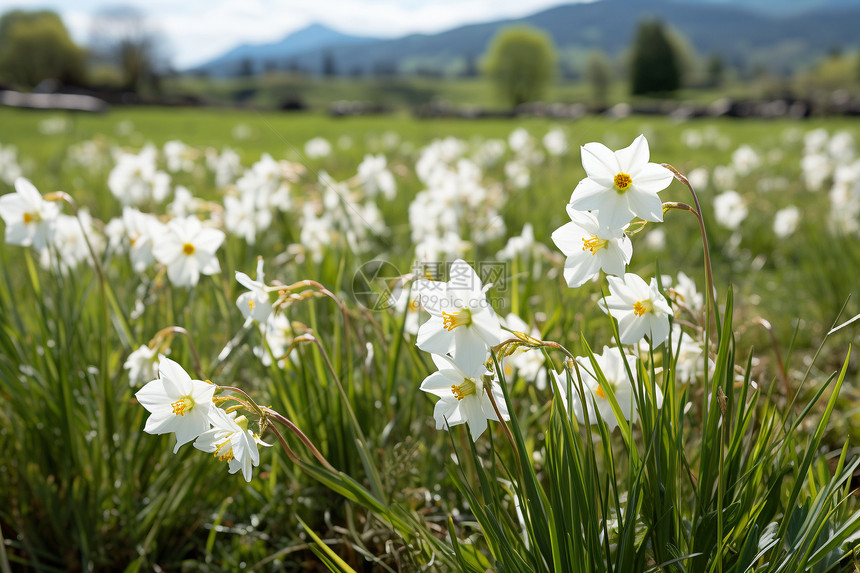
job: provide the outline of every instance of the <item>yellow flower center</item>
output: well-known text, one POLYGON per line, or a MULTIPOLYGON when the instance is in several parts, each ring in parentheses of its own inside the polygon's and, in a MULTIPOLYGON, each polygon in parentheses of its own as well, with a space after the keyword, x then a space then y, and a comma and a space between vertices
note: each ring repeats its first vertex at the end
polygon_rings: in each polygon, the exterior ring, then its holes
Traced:
POLYGON ((248 301, 248 306, 251 311, 253 311, 255 308, 256 304, 255 300, 252 299, 248 301))
POLYGON ((234 458, 231 442, 229 436, 227 439, 216 445, 216 449, 213 455, 220 461, 226 461, 228 462, 234 458))
POLYGON ((597 391, 596 389, 595 393, 599 398, 603 399, 607 399, 607 396, 601 386, 598 386, 597 391))
POLYGON ((185 255, 193 255, 195 251, 195 248, 193 244, 189 243, 185 243, 182 250, 185 255))
POLYGON ((600 250, 608 247, 609 240, 599 239, 596 235, 592 235, 590 239, 582 238, 583 246, 583 251, 590 251, 592 255, 596 255, 596 253, 600 250))
POLYGON ((451 389, 453 394, 457 399, 458 401, 471 394, 475 394, 477 386, 473 379, 465 379, 460 385, 452 384, 451 389))
POLYGON ((617 190, 621 192, 625 192, 629 188, 632 183, 631 175, 621 172, 614 177, 614 183, 617 190))
POLYGON ((35 217, 33 213, 25 212, 23 215, 23 220, 25 225, 29 225, 29 224, 37 219, 37 214, 35 217))
POLYGON ((172 412, 175 415, 183 416, 195 406, 195 402, 190 395, 186 395, 181 397, 180 399, 172 403, 171 405, 173 409, 172 412))
POLYGON ((634 313, 636 316, 640 317, 647 313, 652 311, 653 307, 653 303, 649 300, 644 300, 638 301, 633 305, 634 313))
POLYGON ((447 330, 450 331, 460 326, 469 326, 472 322, 472 315, 471 310, 467 308, 463 308, 457 312, 453 313, 442 312, 443 327, 447 330))

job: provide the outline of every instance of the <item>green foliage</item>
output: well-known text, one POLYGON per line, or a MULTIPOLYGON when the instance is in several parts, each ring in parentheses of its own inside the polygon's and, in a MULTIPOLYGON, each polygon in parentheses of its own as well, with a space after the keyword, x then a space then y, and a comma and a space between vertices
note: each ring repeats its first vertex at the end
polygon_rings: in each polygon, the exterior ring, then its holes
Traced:
POLYGON ((595 51, 590 55, 586 65, 585 75, 590 85, 592 93, 592 100, 595 105, 602 107, 607 105, 609 100, 609 90, 613 77, 613 69, 612 64, 603 52, 595 51))
POLYGON ((557 56, 551 38, 544 32, 535 28, 518 26, 501 29, 490 43, 484 62, 484 72, 496 85, 500 96, 512 106, 540 99, 554 76, 557 56))
POLYGON ((639 23, 632 48, 631 77, 631 93, 635 95, 669 93, 678 90, 681 86, 681 62, 663 24, 655 20, 646 20, 639 23))
POLYGON ((84 52, 72 41, 64 24, 56 13, 49 11, 41 11, 29 12, 16 10, 5 13, 0 19, 0 80, 26 88, 33 88, 43 80, 50 79, 65 83, 80 83, 84 78, 84 52))
POLYGON ((709 87, 718 87, 723 84, 725 77, 725 64, 722 58, 719 55, 715 54, 708 58, 706 66, 707 83, 709 87))

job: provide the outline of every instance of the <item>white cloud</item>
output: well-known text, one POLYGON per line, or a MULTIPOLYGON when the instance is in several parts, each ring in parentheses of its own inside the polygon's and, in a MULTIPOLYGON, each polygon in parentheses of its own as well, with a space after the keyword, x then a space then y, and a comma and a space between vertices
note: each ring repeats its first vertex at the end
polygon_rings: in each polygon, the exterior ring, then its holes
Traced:
POLYGON ((241 43, 263 43, 275 41, 312 23, 320 23, 350 34, 384 37, 395 37, 415 32, 432 33, 466 24, 527 15, 561 3, 565 0, 316 0, 312 2, 293 0, 282 2, 271 0, 189 0, 180 3, 173 0, 78 0, 74 2, 58 0, 0 0, 0 11, 16 7, 31 9, 39 7, 53 8, 61 13, 76 40, 84 43, 89 33, 89 15, 108 5, 129 4, 139 7, 165 33, 173 50, 173 64, 181 68, 210 59, 241 43))

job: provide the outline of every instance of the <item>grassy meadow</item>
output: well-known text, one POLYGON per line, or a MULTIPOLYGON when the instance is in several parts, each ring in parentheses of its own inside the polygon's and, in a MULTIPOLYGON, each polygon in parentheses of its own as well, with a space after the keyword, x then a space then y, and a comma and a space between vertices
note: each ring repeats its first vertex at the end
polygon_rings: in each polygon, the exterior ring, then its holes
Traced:
MULTIPOLYGON (((841 119, 679 122, 660 117, 454 121, 421 121, 402 115, 348 118, 217 109, 116 108, 101 116, 1 110, 0 195, 15 193, 18 172, 75 221, 42 250, 0 241, 0 523, 4 562, 14 571, 720 571, 856 571, 860 564, 860 448, 860 388, 856 350, 860 321, 827 333, 860 312, 860 121, 841 119), (695 186, 710 247, 717 307, 709 310, 701 233, 695 214, 681 208, 665 210, 664 222, 628 226, 634 253, 627 272, 659 280, 680 329, 665 346, 625 345, 638 359, 631 376, 639 420, 577 420, 572 403, 588 399, 580 371, 620 340, 618 330, 597 305, 609 292, 603 279, 570 289, 563 276, 564 258, 550 235, 570 220, 564 208, 585 176, 578 147, 592 141, 619 150, 644 133, 652 162, 671 164, 695 186), (495 347, 491 359, 511 421, 495 423, 475 442, 463 426, 436 430, 433 399, 418 387, 436 368, 429 354, 416 347, 416 325, 429 317, 407 302, 416 260, 450 263, 458 258, 500 270, 486 295, 497 315, 522 318, 528 333, 506 320, 514 342, 495 347), (143 431, 148 414, 134 394, 156 375, 136 380, 126 363, 141 344, 168 356, 195 378, 216 383, 224 406, 241 406, 265 443, 250 483, 226 471, 222 460, 143 431), (184 287, 157 259, 138 266, 129 256, 136 243, 123 206, 166 221, 195 218, 226 234, 216 253, 219 269, 184 287), (279 321, 247 322, 235 300, 246 291, 234 273, 254 274, 260 256, 279 321), (380 158, 397 191, 376 190, 362 166, 368 154, 380 158), (229 202, 255 186, 271 188, 270 202, 240 213, 229 202), (385 279, 365 280, 371 260, 390 262, 385 279), (692 371, 682 370, 681 331, 691 340, 692 371), (146 186, 146 197, 128 202, 134 185, 146 186), (278 422, 281 417, 300 429, 306 438, 278 422)), ((659 194, 662 201, 694 205, 690 191, 677 180, 659 194)))

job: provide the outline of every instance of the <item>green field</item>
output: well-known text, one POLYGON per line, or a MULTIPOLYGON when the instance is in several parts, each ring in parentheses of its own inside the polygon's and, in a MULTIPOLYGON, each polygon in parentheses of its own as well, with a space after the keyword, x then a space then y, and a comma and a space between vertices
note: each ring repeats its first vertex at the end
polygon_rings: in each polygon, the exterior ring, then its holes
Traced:
MULTIPOLYGON (((2 110, 0 116, 0 195, 12 193, 17 169, 43 194, 64 190, 90 217, 42 251, 0 242, 0 531, 12 570, 363 571, 855 571, 858 561, 860 393, 856 352, 860 321, 827 336, 829 329, 860 313, 856 290, 860 253, 860 123, 853 119, 674 121, 659 117, 499 120, 418 120, 402 115, 348 118, 217 109, 116 108, 101 116, 2 110), (429 354, 417 348, 403 308, 382 303, 356 273, 369 261, 387 260, 398 274, 411 273, 421 252, 429 262, 499 262, 503 271, 488 294, 497 315, 518 314, 542 341, 554 341, 585 360, 614 344, 613 324, 596 304, 608 292, 605 279, 569 289, 562 275, 564 259, 550 235, 570 220, 564 209, 584 173, 578 147, 592 141, 619 150, 643 133, 653 162, 670 164, 696 182, 711 251, 719 321, 675 305, 675 323, 708 350, 708 372, 682 381, 675 350, 645 348, 640 356, 640 421, 616 429, 579 423, 557 396, 566 379, 563 353, 546 346, 527 351, 542 354, 546 387, 524 377, 524 366, 498 367, 512 419, 505 428, 495 421, 473 447, 466 429, 435 430, 433 399, 418 387, 435 368, 429 354), (269 427, 250 483, 226 472, 223 463, 186 445, 173 454, 174 438, 143 433, 147 413, 134 396, 141 386, 123 365, 133 350, 150 343, 198 378, 242 390, 300 427, 327 463, 282 426, 289 454, 269 427), (219 269, 193 287, 177 286, 165 263, 151 261, 136 269, 129 258, 131 230, 119 224, 127 197, 109 189, 122 152, 141 157, 154 145, 152 169, 168 174, 165 199, 152 190, 133 206, 165 223, 182 211, 227 234, 216 253, 219 269), (236 271, 253 275, 260 256, 283 319, 277 339, 244 319, 235 301, 246 289, 233 279, 236 271), (366 154, 383 155, 397 195, 386 199, 357 174, 366 154), (257 188, 278 189, 252 211, 250 236, 240 233, 229 201, 257 188), (530 223, 536 241, 505 261, 499 252, 530 223), (553 156, 541 139, 553 129, 564 135, 570 151, 553 156), (432 229, 452 229, 460 242, 439 247, 432 229), (330 153, 310 158, 313 138, 329 141, 330 153), (164 143, 184 142, 172 166, 164 143), (256 166, 264 153, 281 163, 256 166), (773 227, 777 211, 793 222, 773 227), (194 199, 179 202, 181 185, 194 199)), ((676 284, 679 271, 693 278, 699 294, 707 291, 699 226, 693 213, 670 208, 663 222, 629 226, 634 252, 628 271, 676 284)), ((676 181, 659 194, 662 201, 694 205, 688 189, 676 181)), ((240 394, 222 391, 246 409, 253 426, 262 415, 240 394)), ((148 163, 125 174, 128 195, 136 178, 147 181, 148 163)))

